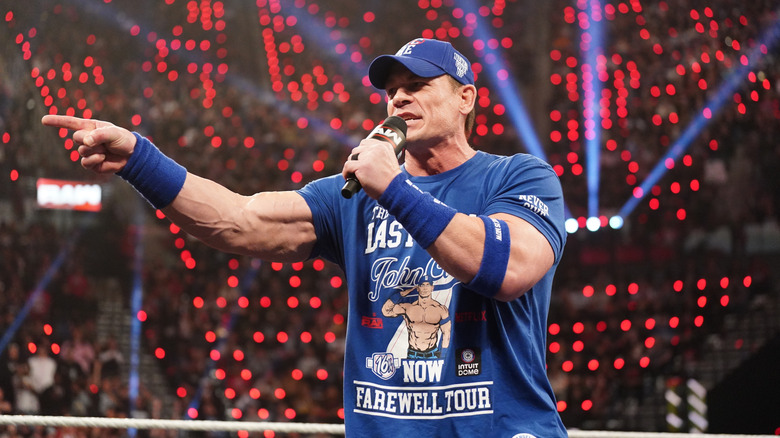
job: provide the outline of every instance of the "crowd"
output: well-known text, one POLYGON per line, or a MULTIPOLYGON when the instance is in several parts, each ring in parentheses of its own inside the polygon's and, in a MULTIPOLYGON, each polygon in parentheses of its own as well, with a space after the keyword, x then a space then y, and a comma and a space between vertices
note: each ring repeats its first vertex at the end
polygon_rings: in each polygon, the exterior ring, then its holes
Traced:
MULTIPOLYGON (((314 42, 299 56, 279 56, 279 66, 301 74, 319 65, 329 78, 313 88, 316 105, 289 101, 289 90, 274 92, 259 85, 273 81, 268 41, 249 44, 242 36, 257 18, 282 16, 270 6, 240 6, 248 10, 225 10, 165 2, 138 13, 112 3, 84 7, 34 2, 40 7, 9 7, 0 26, 0 166, 4 178, 18 171, 21 180, 0 185, 0 305, 2 333, 16 330, 1 350, 0 413, 257 420, 336 423, 341 421, 341 366, 347 301, 339 270, 327 263, 275 264, 219 253, 170 228, 151 208, 144 209, 144 227, 133 221, 137 195, 116 180, 98 180, 112 187, 99 214, 38 210, 33 203, 34 178, 95 179, 72 161, 58 134, 41 128, 38 120, 51 108, 90 108, 95 116, 137 129, 190 170, 242 193, 296 188, 316 176, 339 172, 349 146, 366 134, 362 121, 383 116, 382 105, 368 104, 372 91, 363 86, 354 62, 327 50, 317 54, 314 42), (101 277, 119 278, 128 303, 133 282, 133 258, 137 238, 144 240, 142 352, 153 356, 169 386, 155 389, 143 384, 133 407, 126 386, 128 359, 117 340, 99 333, 97 321, 101 277), (170 46, 175 25, 182 24, 181 40, 211 41, 214 46, 204 51, 165 50, 148 35, 152 31, 170 46), (36 69, 55 98, 49 105, 31 70, 36 69), (342 86, 352 97, 325 101, 327 91, 336 97, 342 86), (32 292, 40 291, 24 318, 19 318, 32 292), (187 75, 189 63, 214 65, 187 75), (76 79, 85 72, 87 80, 65 80, 66 63, 76 79), (344 123, 340 129, 320 128, 336 118, 344 123), (205 23, 225 20, 224 33, 205 23), (138 36, 129 29, 143 18, 138 36), (219 73, 220 62, 231 67, 227 74, 219 73), (176 68, 180 77, 171 81, 168 72, 176 68), (51 267, 55 273, 40 285, 51 267)), ((637 208, 622 229, 571 233, 556 279, 551 315, 549 373, 567 427, 664 430, 663 415, 639 409, 667 378, 687 376, 704 354, 704 340, 722 335, 724 315, 746 312, 758 297, 777 297, 775 266, 780 250, 777 204, 780 149, 772 140, 780 137, 780 83, 776 57, 770 51, 690 146, 688 162, 679 162, 637 208)), ((617 12, 609 20, 609 52, 621 55, 623 65, 610 58, 608 73, 627 72, 626 62, 636 62, 642 85, 628 89, 627 115, 604 135, 619 145, 601 157, 601 202, 605 209, 619 209, 631 193, 630 176, 640 183, 727 76, 741 54, 758 44, 759 32, 778 20, 769 0, 743 4, 690 1, 685 11, 661 1, 640 11, 617 12), (654 95, 650 89, 672 84, 677 93, 654 95), (727 40, 742 43, 741 53, 728 46, 727 40), (684 76, 676 73, 677 64, 689 68, 684 76), (654 53, 653 44, 662 42, 663 54, 654 53), (665 118, 659 125, 650 122, 657 113, 665 118), (710 85, 706 91, 697 86, 701 77, 710 85), (679 115, 679 123, 667 122, 670 113, 679 115), (733 63, 716 59, 718 49, 733 63), (714 58, 703 63, 703 52, 714 58)), ((297 6, 302 29, 306 18, 336 25, 306 28, 343 41, 363 51, 364 65, 376 54, 395 51, 397 35, 374 31, 362 19, 363 3, 349 0, 342 11, 297 6)), ((575 217, 586 215, 585 177, 572 173, 569 152, 583 150, 582 140, 545 145, 550 162, 559 169, 567 204, 575 217)), ((578 57, 581 41, 576 27, 562 21, 566 1, 538 9, 549 13, 551 48, 578 57)), ((571 101, 565 86, 550 86, 549 77, 528 73, 529 89, 548 87, 550 98, 545 109, 581 119, 581 101, 571 101)), ((509 128, 503 135, 476 136, 475 147, 496 153, 523 152, 517 134, 509 128)), ((0 436, 96 436, 107 431, 5 428, 0 436)), ((508 3, 496 32, 512 36, 511 23, 529 23, 520 0, 508 3)), ((419 20, 403 20, 396 34, 413 36, 436 22, 426 14, 419 20)), ((277 49, 297 28, 266 24, 275 30, 277 49)), ((537 57, 534 40, 515 41, 515 51, 537 57)), ((506 57, 511 71, 526 71, 524 56, 506 57)), ((563 62, 550 61, 552 73, 579 72, 563 62)), ((442 22, 446 8, 420 1, 419 7, 438 12, 442 22)), ((507 118, 482 110, 486 125, 507 118)), ((384 15, 402 6, 388 1, 384 15)), ((551 128, 565 131, 566 117, 551 128)))
MULTIPOLYGON (((778 296, 771 267, 777 264, 780 239, 777 210, 780 150, 772 139, 780 135, 777 57, 769 56, 753 62, 752 76, 746 73, 715 117, 694 139, 685 154, 638 206, 624 229, 575 234, 568 240, 565 258, 557 276, 559 299, 554 301, 550 319, 565 326, 581 320, 585 329, 562 345, 585 341, 581 354, 551 354, 549 369, 559 397, 574 407, 591 400, 592 410, 571 409, 563 413, 566 423, 592 428, 646 428, 650 423, 637 421, 642 412, 653 406, 641 403, 655 394, 662 409, 645 414, 658 425, 665 413, 664 388, 671 377, 696 377, 695 369, 714 339, 726 339, 725 314, 745 312, 767 295, 778 296), (586 369, 590 358, 599 359, 598 373, 563 372, 561 363, 573 359, 575 369, 586 369), (634 322, 630 331, 620 327, 625 318, 634 322), (626 365, 618 371, 611 362, 623 359, 626 365), (681 325, 671 328, 668 321, 678 317, 681 325), (724 295, 730 299, 726 308, 718 304, 724 295), (646 369, 640 365, 642 356, 650 359, 646 369), (653 337, 655 347, 647 347, 646 338, 653 337), (703 316, 703 327, 697 327, 696 316, 703 316), (741 280, 752 275, 749 287, 741 280)), ((778 18, 768 1, 755 3, 736 14, 731 2, 686 2, 684 6, 661 3, 625 13, 617 11, 609 22, 609 43, 605 88, 617 92, 623 72, 627 90, 626 118, 604 133, 603 142, 614 141, 618 147, 602 152, 600 206, 616 212, 627 200, 627 180, 642 181, 691 123, 704 111, 746 55, 765 42, 760 32, 775 25, 778 18), (628 81, 634 61, 639 85, 632 91, 628 81), (701 89, 701 79, 706 80, 707 90, 701 89), (669 114, 680 116, 675 124, 669 114)), ((580 68, 567 66, 564 61, 580 49, 580 35, 563 25, 554 40, 562 55, 553 72, 563 76, 580 68)), ((583 118, 580 101, 572 102, 565 86, 556 87, 549 109, 583 118)), ((560 178, 569 199, 584 199, 585 184, 567 169, 560 178)), ((569 204, 575 217, 586 214, 586 203, 569 204)), ((612 97, 610 110, 617 113, 619 99, 612 97)), ((565 117, 556 128, 566 132, 565 117)))

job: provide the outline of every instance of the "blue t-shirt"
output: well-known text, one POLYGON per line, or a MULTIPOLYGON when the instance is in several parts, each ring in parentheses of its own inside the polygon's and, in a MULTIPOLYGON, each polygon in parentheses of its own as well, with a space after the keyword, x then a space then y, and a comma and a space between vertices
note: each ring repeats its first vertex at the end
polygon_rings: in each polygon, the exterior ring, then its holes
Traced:
POLYGON ((547 318, 554 272, 561 257, 565 241, 563 198, 559 180, 549 165, 530 155, 522 154, 506 157, 479 152, 464 164, 439 175, 409 178, 413 183, 462 214, 489 215, 501 212, 518 216, 536 227, 547 239, 555 254, 555 265, 531 290, 512 302, 500 302, 475 293, 444 271, 386 210, 362 191, 347 200, 339 194, 344 181, 340 174, 314 181, 299 191, 311 209, 318 239, 312 256, 320 256, 343 267, 349 290, 349 309, 344 370, 344 404, 347 436, 428 437, 566 437, 545 367, 547 318))

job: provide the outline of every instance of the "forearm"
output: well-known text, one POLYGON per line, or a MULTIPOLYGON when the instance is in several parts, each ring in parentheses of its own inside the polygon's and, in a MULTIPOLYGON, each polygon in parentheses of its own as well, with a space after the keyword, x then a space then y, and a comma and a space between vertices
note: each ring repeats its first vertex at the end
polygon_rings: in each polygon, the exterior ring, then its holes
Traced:
POLYGON ((429 253, 445 271, 463 283, 468 283, 476 274, 479 268, 482 257, 485 235, 484 227, 478 218, 462 214, 456 214, 438 238, 426 249, 429 253))
MULTIPOLYGON (((526 222, 514 216, 506 214, 497 214, 490 217, 507 222, 510 234, 509 259, 500 288, 494 298, 501 301, 509 301, 517 298, 526 292, 545 275, 554 262, 554 255, 549 244, 539 231, 526 222)), ((483 221, 477 217, 457 214, 442 233, 428 249, 429 254, 449 273, 465 284, 471 283, 479 271, 483 261, 486 235, 483 221)))

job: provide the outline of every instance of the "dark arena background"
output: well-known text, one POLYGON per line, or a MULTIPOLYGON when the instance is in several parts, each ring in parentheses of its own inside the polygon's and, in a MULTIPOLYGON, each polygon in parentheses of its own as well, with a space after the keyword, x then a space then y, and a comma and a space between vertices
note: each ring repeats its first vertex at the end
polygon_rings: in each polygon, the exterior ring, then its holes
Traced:
MULTIPOLYGON (((0 381, 0 414, 319 423, 343 423, 341 376, 347 291, 339 268, 318 259, 295 264, 268 263, 215 251, 180 231, 117 177, 100 177, 82 169, 70 133, 41 126, 45 113, 101 118, 144 134, 189 170, 243 193, 300 188, 314 178, 340 172, 348 153, 385 115, 385 95, 368 84, 368 62, 419 36, 448 40, 474 62, 479 99, 473 147, 498 154, 531 153, 551 163, 561 180, 566 201, 568 241, 556 279, 548 328, 548 370, 563 421, 570 430, 727 433, 780 435, 780 69, 780 10, 777 1, 515 0, 255 0, 1 0, 0 5, 0 381), (44 356, 57 365, 46 381, 30 378, 44 356)), ((0 426, 0 436, 65 436, 50 428, 0 426)), ((124 429, 80 431, 85 436, 124 436, 124 429)), ((181 436, 171 432, 130 430, 132 436, 181 436)), ((242 432, 238 436, 276 436, 276 432, 242 432)), ((228 436, 228 432, 199 432, 200 436, 228 436)))

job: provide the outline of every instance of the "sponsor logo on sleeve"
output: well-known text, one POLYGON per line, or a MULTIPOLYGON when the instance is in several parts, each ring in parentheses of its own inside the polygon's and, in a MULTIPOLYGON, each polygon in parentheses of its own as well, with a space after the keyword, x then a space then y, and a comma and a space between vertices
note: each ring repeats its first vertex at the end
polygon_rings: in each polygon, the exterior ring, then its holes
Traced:
POLYGON ((541 199, 534 195, 520 195, 519 199, 524 207, 541 216, 546 217, 549 215, 549 208, 541 199))

